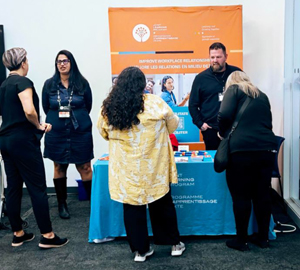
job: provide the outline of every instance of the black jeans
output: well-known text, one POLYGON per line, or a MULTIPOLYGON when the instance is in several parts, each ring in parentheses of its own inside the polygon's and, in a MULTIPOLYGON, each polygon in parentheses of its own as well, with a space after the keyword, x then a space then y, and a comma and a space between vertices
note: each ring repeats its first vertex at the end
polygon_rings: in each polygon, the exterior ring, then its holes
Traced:
POLYGON ((52 229, 49 212, 48 199, 46 191, 46 185, 44 165, 40 149, 40 143, 36 135, 31 132, 16 132, 12 135, 8 136, 1 136, 1 153, 3 157, 7 179, 7 188, 6 199, 8 216, 13 232, 22 230, 21 206, 23 183, 25 182, 28 191, 31 198, 33 210, 37 223, 41 233, 44 234, 52 231, 52 229))
POLYGON ((245 242, 247 241, 247 235, 248 225, 251 213, 252 203, 258 226, 258 235, 261 240, 268 240, 269 225, 271 214, 271 201, 270 194, 272 170, 274 165, 275 154, 269 151, 250 151, 248 152, 237 152, 230 155, 229 165, 226 171, 227 182, 233 201, 233 207, 236 225, 237 235, 238 239, 245 242))
POLYGON ((203 136, 203 138, 206 148, 206 150, 217 150, 221 140, 219 138, 217 134, 218 131, 215 129, 209 128, 205 131, 201 131, 203 136))
MULTIPOLYGON (((175 245, 179 243, 179 233, 178 229, 176 212, 171 195, 171 190, 165 196, 152 203, 148 204, 151 223, 154 239, 154 243, 157 245, 175 245)), ((133 252, 137 251, 141 254, 146 253, 149 249, 150 245, 149 241, 147 224, 146 205, 139 206, 135 205, 123 204, 125 228, 130 247, 133 252)))

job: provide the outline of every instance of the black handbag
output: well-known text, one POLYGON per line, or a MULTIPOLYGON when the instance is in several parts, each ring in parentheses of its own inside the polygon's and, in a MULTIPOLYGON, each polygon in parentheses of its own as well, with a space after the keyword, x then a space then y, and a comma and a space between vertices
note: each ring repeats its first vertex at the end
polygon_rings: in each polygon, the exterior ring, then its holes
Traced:
POLYGON ((246 100, 244 102, 236 117, 231 129, 231 130, 227 137, 223 139, 220 143, 214 158, 214 170, 218 173, 220 173, 226 170, 229 158, 229 152, 230 154, 229 147, 230 139, 238 124, 240 119, 246 108, 252 99, 248 96, 246 100))

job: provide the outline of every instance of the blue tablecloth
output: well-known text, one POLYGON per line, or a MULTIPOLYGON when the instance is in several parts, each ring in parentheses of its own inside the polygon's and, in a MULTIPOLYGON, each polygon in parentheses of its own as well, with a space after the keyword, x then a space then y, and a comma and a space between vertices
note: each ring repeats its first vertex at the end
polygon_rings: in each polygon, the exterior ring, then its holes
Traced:
MULTIPOLYGON (((216 173, 213 168, 213 158, 209 157, 202 160, 189 158, 189 162, 183 162, 177 163, 178 177, 178 184, 171 184, 171 192, 177 213, 179 231, 181 235, 232 235, 236 234, 235 225, 232 207, 232 200, 226 182, 225 173, 216 173)), ((99 239, 110 237, 126 236, 123 219, 123 205, 110 199, 108 187, 108 161, 102 160, 97 160, 93 166, 92 194, 90 224, 89 237, 89 242, 99 239)), ((258 230, 254 215, 252 215, 249 224, 249 235, 258 230)), ((276 236, 273 230, 275 224, 271 218, 269 238, 274 240, 276 236)), ((214 157, 215 151, 207 151, 210 156, 214 157)), ((148 226, 151 235, 151 226, 149 221, 148 226)))

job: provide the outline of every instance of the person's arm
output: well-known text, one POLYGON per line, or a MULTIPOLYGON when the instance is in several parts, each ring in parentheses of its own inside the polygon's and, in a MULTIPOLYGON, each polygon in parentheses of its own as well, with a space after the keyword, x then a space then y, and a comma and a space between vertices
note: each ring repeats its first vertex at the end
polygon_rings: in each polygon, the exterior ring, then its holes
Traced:
POLYGON ((39 121, 38 116, 33 103, 33 92, 32 88, 28 88, 18 94, 19 97, 22 104, 23 109, 26 117, 30 123, 32 123, 36 128, 41 130, 45 130, 46 126, 45 125, 41 125, 39 121))
POLYGON ((201 116, 200 109, 200 82, 198 77, 196 75, 196 77, 193 83, 189 99, 189 103, 188 108, 194 124, 200 129, 202 128, 203 122, 201 116))
POLYGON ((178 105, 179 107, 184 106, 189 99, 190 95, 190 93, 188 93, 185 97, 178 105))
POLYGON ((224 95, 218 115, 219 134, 222 138, 226 136, 226 132, 231 128, 236 116, 238 104, 237 93, 237 86, 232 85, 228 88, 224 95))
POLYGON ((97 127, 100 134, 105 140, 109 140, 109 135, 106 129, 105 130, 105 126, 107 126, 101 112, 102 112, 102 108, 99 113, 97 124, 97 127))
POLYGON ((47 115, 48 112, 50 107, 49 99, 48 90, 48 85, 46 81, 45 83, 42 90, 42 106, 45 114, 47 115))
POLYGON ((88 82, 86 82, 86 88, 84 94, 85 105, 88 112, 89 114, 92 108, 92 92, 88 82))
POLYGON ((166 113, 165 112, 165 117, 167 129, 169 133, 170 134, 174 132, 177 128, 179 123, 179 119, 177 115, 175 115, 171 108, 168 105, 164 104, 163 105, 163 109, 166 113))

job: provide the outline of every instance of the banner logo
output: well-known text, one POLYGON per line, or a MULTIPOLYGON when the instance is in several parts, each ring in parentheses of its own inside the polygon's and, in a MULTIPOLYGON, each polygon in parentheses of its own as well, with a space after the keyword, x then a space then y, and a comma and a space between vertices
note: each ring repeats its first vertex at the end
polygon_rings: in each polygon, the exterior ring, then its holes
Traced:
POLYGON ((149 39, 150 35, 150 30, 146 25, 142 24, 137 24, 133 29, 133 36, 136 41, 141 42, 145 42, 149 39))

